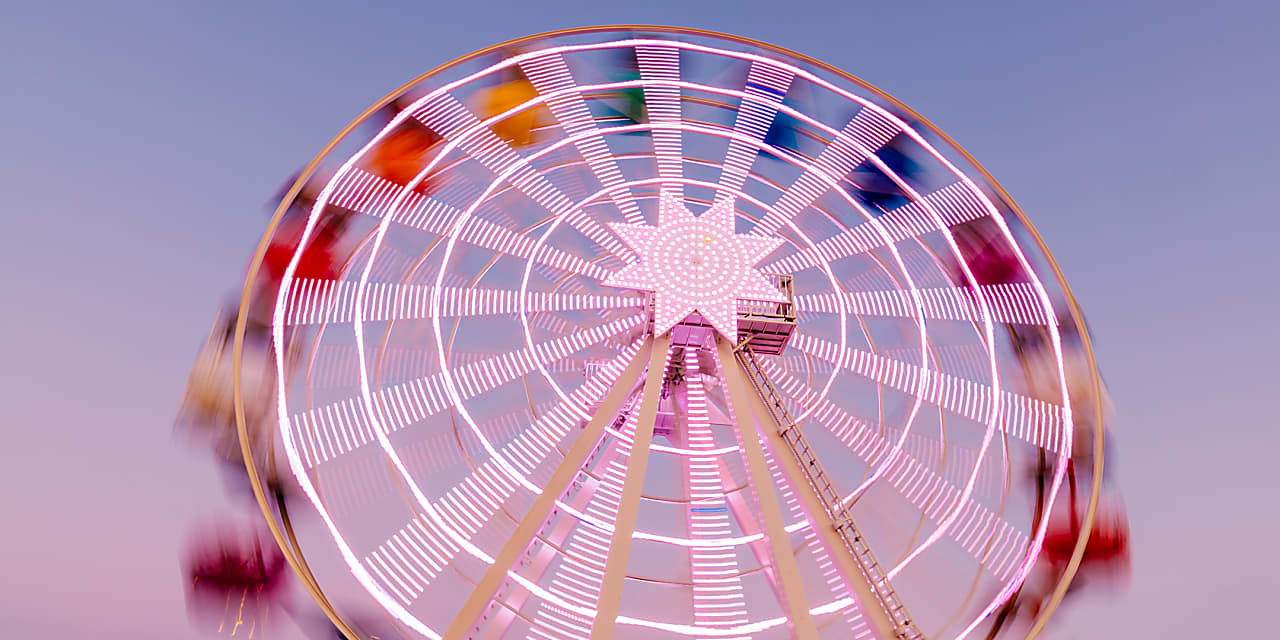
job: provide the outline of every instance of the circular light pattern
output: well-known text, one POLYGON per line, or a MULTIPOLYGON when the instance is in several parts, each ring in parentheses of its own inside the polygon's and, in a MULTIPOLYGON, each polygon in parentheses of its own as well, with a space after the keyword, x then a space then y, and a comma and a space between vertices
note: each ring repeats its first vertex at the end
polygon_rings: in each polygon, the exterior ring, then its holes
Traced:
POLYGON ((338 558, 345 570, 319 569, 315 580, 327 593, 357 589, 371 595, 398 623, 424 637, 834 637, 965 637, 1007 599, 1030 572, 1072 448, 1073 426, 1054 301, 1066 299, 1050 264, 1009 201, 960 150, 890 98, 844 73, 766 45, 714 34, 666 29, 657 37, 588 29, 529 39, 498 56, 478 53, 438 68, 394 96, 395 113, 367 144, 326 154, 340 163, 311 208, 304 239, 336 212, 351 218, 352 245, 344 274, 333 280, 298 278, 296 254, 280 285, 272 326, 277 354, 299 339, 310 345, 299 372, 277 355, 277 413, 283 456, 322 523, 297 542, 311 556, 338 558), (1037 387, 1061 390, 1051 399, 1032 396, 1007 336, 1041 339, 1051 374, 1037 371, 1037 387), (378 172, 409 132, 435 146, 409 154, 413 166, 378 172), (1027 462, 1044 452, 1051 472, 1043 501, 1028 496, 1027 462), (991 253, 1003 256, 1004 273, 992 276, 991 253))

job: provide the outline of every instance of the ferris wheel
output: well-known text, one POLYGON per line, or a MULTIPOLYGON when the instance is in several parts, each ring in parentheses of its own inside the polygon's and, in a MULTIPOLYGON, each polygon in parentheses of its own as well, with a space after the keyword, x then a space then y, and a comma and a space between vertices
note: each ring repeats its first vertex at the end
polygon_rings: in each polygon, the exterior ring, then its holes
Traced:
MULTIPOLYGON (((374 599, 404 634, 429 638, 973 638, 1030 576, 1072 454, 1100 422, 1072 414, 1071 362, 1064 362, 1060 318, 1075 307, 1048 252, 1013 203, 971 158, 921 117, 858 78, 797 54, 743 38, 671 27, 577 29, 522 39, 449 62, 392 93, 345 129, 305 171, 273 222, 273 231, 304 184, 318 185, 302 210, 299 248, 284 259, 269 316, 274 358, 274 460, 295 477, 315 534, 298 533, 271 508, 272 525, 312 594, 340 621, 325 593, 354 586, 374 599), (305 249, 337 214, 349 241, 335 274, 315 276, 305 249), (1017 344, 1030 333, 1041 344, 1035 377, 1017 344), (313 176, 322 162, 338 167, 322 180, 313 176), (371 124, 377 132, 361 141, 352 133, 371 124), (1040 460, 1039 490, 1026 469, 1040 460)), ((247 446, 262 446, 251 422, 242 407, 238 426, 247 446)))

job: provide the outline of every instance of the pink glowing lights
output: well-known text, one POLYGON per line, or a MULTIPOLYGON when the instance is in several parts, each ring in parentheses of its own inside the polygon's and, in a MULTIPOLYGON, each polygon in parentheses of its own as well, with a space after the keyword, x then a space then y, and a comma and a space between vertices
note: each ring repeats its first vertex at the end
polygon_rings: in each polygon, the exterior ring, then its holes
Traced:
MULTIPOLYGON (((792 303, 762 272, 792 274, 807 288, 794 298, 798 326, 786 355, 762 367, 788 396, 806 429, 830 433, 828 456, 866 472, 843 487, 848 503, 871 498, 870 487, 885 485, 933 529, 912 538, 886 579, 911 579, 909 567, 957 550, 999 587, 1002 595, 965 614, 968 621, 989 612, 1025 577, 1044 533, 991 508, 1003 459, 992 454, 997 436, 1053 452, 1062 463, 1071 447, 1070 409, 1008 390, 993 342, 1001 322, 1043 326, 1059 349, 1046 288, 1037 280, 1011 285, 979 285, 964 265, 962 282, 916 284, 931 267, 899 249, 930 246, 959 255, 949 229, 980 218, 994 219, 1028 273, 1033 272, 996 209, 975 184, 897 115, 804 65, 701 43, 635 38, 530 50, 428 91, 342 166, 325 187, 304 233, 328 205, 355 211, 376 226, 339 280, 294 279, 297 255, 288 267, 274 310, 280 430, 288 463, 357 581, 395 617, 425 637, 438 638, 450 620, 426 603, 476 579, 475 567, 492 565, 499 545, 611 389, 637 382, 617 379, 643 339, 652 303, 653 332, 661 335, 697 313, 722 337, 737 341, 740 300, 792 303), (441 147, 418 178, 441 174, 441 190, 428 196, 356 168, 359 160, 396 126, 417 122, 441 136, 441 147), (322 476, 365 485, 390 481, 414 509, 371 542, 348 539, 344 523, 377 488, 320 487, 322 476), (947 174, 948 184, 919 194, 875 155, 894 138, 905 138, 947 174), (539 95, 504 112, 481 118, 465 102, 470 89, 518 68, 539 95), (900 186, 908 202, 874 215, 840 188, 843 175, 870 163, 900 186), (313 400, 289 386, 284 330, 326 329, 307 394, 329 386, 313 400), (533 148, 514 148, 491 130, 501 120, 537 107, 553 114, 557 138, 533 148), (762 141, 780 112, 810 127, 826 140, 816 157, 779 156, 762 141), (967 328, 976 345, 963 374, 943 370, 930 351, 930 323, 967 328), (590 107, 603 91, 642 91, 648 121, 603 127, 590 107), (636 79, 586 85, 575 66, 580 57, 603 52, 635 56, 636 79), (803 82, 855 109, 834 128, 782 99, 803 82), (898 424, 876 424, 877 408, 847 405, 850 379, 899 395, 906 407, 898 424), (681 56, 745 66, 746 84, 726 87, 685 78, 681 56), (867 345, 864 318, 900 320, 912 335, 892 352, 867 345), (732 103, 732 126, 714 125, 688 115, 690 91, 732 103), (972 437, 960 446, 919 427, 931 410, 961 419, 972 437), (425 338, 419 350, 377 344, 397 326, 417 327, 425 338), (871 288, 853 286, 871 255, 894 277, 871 288), (709 139, 723 156, 696 160, 720 171, 715 183, 687 169, 709 139), (645 153, 617 154, 611 136, 644 135, 645 153), (789 167, 788 180, 765 180, 761 156, 789 167), (700 216, 690 212, 692 192, 714 193, 700 216), (589 188, 568 187, 565 167, 577 167, 589 188), (486 350, 485 331, 500 335, 500 352, 486 350), (421 246, 392 248, 396 238, 410 238, 421 246), (450 184, 444 160, 462 167, 450 184), (812 225, 813 218, 838 219, 838 226, 812 225)), ((739 487, 741 450, 722 433, 733 428, 719 371, 690 344, 666 355, 680 368, 684 409, 667 438, 650 447, 657 465, 678 470, 684 494, 644 504, 681 504, 679 527, 642 518, 632 538, 687 559, 688 607, 668 617, 625 605, 617 623, 680 636, 737 638, 792 622, 757 605, 762 592, 783 600, 750 499, 775 499, 775 489, 739 487)), ((494 624, 525 625, 529 637, 586 637, 597 605, 635 430, 636 411, 623 409, 565 492, 496 597, 494 624)), ((873 633, 857 601, 813 529, 816 516, 805 511, 777 462, 765 447, 786 522, 815 588, 806 590, 808 610, 862 638, 873 633)))
POLYGON ((787 303, 788 299, 753 266, 785 241, 781 238, 764 238, 735 233, 733 200, 720 200, 700 216, 695 216, 671 194, 664 193, 659 197, 658 227, 641 224, 615 224, 611 226, 639 255, 639 261, 610 276, 603 283, 608 286, 631 288, 654 292, 655 334, 664 334, 695 311, 703 315, 724 337, 736 338, 738 301, 744 299, 787 303))

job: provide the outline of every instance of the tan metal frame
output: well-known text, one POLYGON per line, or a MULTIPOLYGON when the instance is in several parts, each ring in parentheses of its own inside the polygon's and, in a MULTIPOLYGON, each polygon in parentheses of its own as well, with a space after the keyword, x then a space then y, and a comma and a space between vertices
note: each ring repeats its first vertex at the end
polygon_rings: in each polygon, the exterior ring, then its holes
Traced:
POLYGON ((755 394, 745 387, 745 381, 734 354, 734 346, 717 334, 716 346, 735 421, 738 425, 742 447, 752 483, 755 489, 765 526, 776 575, 783 588, 790 623, 798 640, 816 640, 817 633, 789 537, 785 530, 782 513, 764 457, 755 420, 750 409, 751 399, 755 394))
POLYGON ((634 356, 607 394, 591 420, 586 426, 507 541, 443 635, 443 640, 461 640, 472 631, 476 621, 488 606, 516 560, 522 554, 551 513, 556 503, 596 446, 607 423, 611 421, 631 388, 645 362, 643 355, 650 352, 655 353, 654 341, 650 337, 634 356))
MULTIPOLYGON (((815 534, 827 550, 845 581, 850 587, 861 611, 879 640, 891 640, 898 637, 894 623, 883 609, 871 585, 866 582, 858 563, 842 539, 822 500, 807 479, 797 459, 791 454, 779 430, 786 425, 777 425, 758 393, 751 389, 747 394, 747 404, 761 425, 763 434, 792 489, 801 500, 815 534)), ((748 374, 731 350, 728 364, 722 363, 722 368, 726 373, 726 379, 745 386, 748 374)))
MULTIPOLYGON (((525 573, 533 582, 537 582, 550 566, 555 557, 555 553, 573 530, 576 522, 573 518, 560 518, 542 540, 546 543, 531 559, 525 573)), ((474 640, 501 640, 509 627, 517 617, 523 617, 519 611, 531 595, 527 590, 521 589, 512 593, 510 598, 503 603, 504 607, 496 612, 474 640)), ((589 474, 583 473, 587 476, 586 485, 575 495, 570 506, 579 511, 585 510, 599 489, 600 480, 589 474)), ((620 455, 615 446, 608 448, 598 466, 606 466, 620 455)))
POLYGON ((608 639, 612 638, 620 608, 632 543, 656 418, 657 409, 666 368, 671 336, 667 333, 654 339, 639 407, 639 412, 606 564, 598 599, 597 612, 592 628, 592 638, 608 639))

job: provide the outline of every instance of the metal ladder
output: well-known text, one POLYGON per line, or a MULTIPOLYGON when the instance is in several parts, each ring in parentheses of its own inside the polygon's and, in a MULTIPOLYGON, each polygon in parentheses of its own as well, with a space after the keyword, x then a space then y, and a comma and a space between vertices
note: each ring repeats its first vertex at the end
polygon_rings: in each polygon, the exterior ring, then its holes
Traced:
POLYGON ((799 463, 809 483, 818 495, 841 538, 850 552, 881 607, 888 615, 894 626, 896 637, 900 640, 921 640, 925 637, 916 626, 853 521, 840 497, 831 484, 799 427, 782 401, 782 397, 767 376, 750 347, 743 346, 736 351, 736 356, 755 390, 770 413, 779 433, 799 463))

